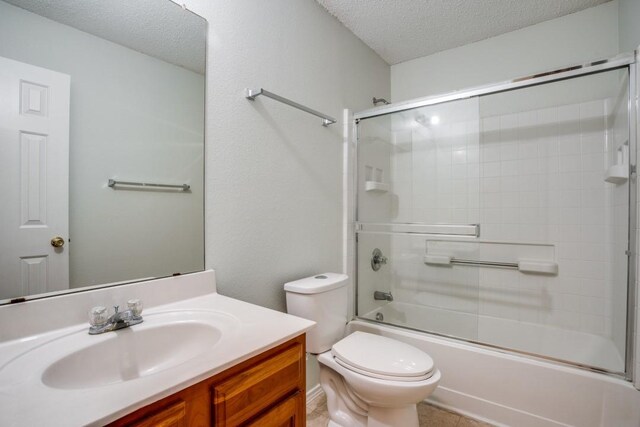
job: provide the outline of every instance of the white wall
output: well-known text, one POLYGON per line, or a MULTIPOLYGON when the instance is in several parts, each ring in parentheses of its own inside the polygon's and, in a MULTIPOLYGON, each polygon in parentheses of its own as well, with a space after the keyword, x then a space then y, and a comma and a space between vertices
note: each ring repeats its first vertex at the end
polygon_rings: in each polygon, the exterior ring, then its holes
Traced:
POLYGON ((20 9, 0 1, 0 55, 71 75, 70 153, 70 243, 66 246, 70 252, 70 279, 72 287, 199 270, 203 263, 203 156, 202 152, 204 87, 203 76, 20 9), (116 191, 106 187, 107 179, 114 177, 130 181, 187 182, 192 185, 192 193, 116 191))
POLYGON ((391 85, 392 101, 396 102, 496 82, 585 61, 613 56, 618 53, 618 7, 617 0, 605 4, 488 39, 391 66, 391 85))
POLYGON ((637 48, 640 44, 640 1, 636 0, 617 0, 619 4, 619 43, 620 51, 623 52, 631 51, 637 48))
MULTIPOLYGON (((190 0, 185 2, 189 8, 209 20, 207 96, 206 177, 206 267, 216 269, 219 293, 278 310, 285 310, 284 282, 326 271, 342 271, 342 226, 343 108, 359 111, 371 107, 371 96, 389 96, 389 66, 313 0, 231 1, 190 0), (264 88, 335 117, 339 122, 327 128, 322 127, 320 119, 265 98, 250 102, 243 97, 244 87, 264 88)), ((308 386, 316 385, 315 365, 310 363, 308 386)))
POLYGON ((244 0, 234 2, 193 0, 186 5, 209 21, 207 100, 206 197, 206 265, 217 270, 218 288, 221 293, 279 310, 285 310, 284 282, 321 272, 341 270, 342 261, 342 111, 346 106, 357 111, 370 107, 372 95, 389 96, 389 66, 313 0, 284 0, 260 2, 244 0), (266 98, 250 102, 242 96, 245 87, 261 87, 336 117, 340 122, 325 129, 318 118, 266 98))

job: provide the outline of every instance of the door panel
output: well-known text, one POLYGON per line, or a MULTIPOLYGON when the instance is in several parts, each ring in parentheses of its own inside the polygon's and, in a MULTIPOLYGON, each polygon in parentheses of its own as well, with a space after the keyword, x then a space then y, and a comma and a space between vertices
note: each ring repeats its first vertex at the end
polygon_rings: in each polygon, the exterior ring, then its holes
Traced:
POLYGON ((67 289, 69 281, 68 256, 68 192, 70 77, 60 73, 5 58, 0 57, 0 179, 4 187, 2 203, 4 207, 0 211, 0 234, 2 245, 0 249, 0 299, 11 298, 58 290, 67 289), (63 247, 55 248, 51 245, 51 238, 61 236, 66 243, 63 247))

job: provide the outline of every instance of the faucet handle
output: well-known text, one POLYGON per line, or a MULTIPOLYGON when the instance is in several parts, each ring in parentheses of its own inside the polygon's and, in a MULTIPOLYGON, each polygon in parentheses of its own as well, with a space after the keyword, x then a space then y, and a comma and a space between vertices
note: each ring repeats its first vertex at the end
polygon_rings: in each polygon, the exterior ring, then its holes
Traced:
POLYGON ((104 324, 108 321, 108 313, 106 307, 102 306, 97 306, 90 309, 88 315, 89 313, 89 322, 91 326, 100 326, 104 324))
POLYGON ((139 317, 141 314, 143 310, 143 304, 141 300, 139 299, 132 299, 127 301, 128 310, 129 309, 130 309, 134 316, 139 317))

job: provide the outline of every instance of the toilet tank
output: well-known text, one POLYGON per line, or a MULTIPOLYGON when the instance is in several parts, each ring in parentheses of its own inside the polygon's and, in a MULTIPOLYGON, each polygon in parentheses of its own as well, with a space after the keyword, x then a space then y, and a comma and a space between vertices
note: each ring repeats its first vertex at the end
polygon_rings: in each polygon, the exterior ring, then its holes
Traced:
POLYGON ((318 354, 330 350, 333 344, 343 338, 347 322, 348 302, 348 275, 332 273, 325 273, 291 282, 284 285, 288 313, 300 317, 315 321, 316 325, 306 333, 306 349, 308 353, 318 354))

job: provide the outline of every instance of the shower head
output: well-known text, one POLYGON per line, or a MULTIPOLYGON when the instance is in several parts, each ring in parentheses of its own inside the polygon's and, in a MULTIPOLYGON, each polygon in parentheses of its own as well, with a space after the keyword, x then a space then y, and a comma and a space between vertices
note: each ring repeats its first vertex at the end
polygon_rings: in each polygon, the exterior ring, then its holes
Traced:
POLYGON ((415 121, 421 125, 426 127, 430 127, 430 126, 439 124, 440 122, 440 117, 437 115, 430 116, 428 117, 422 114, 415 116, 415 121))

